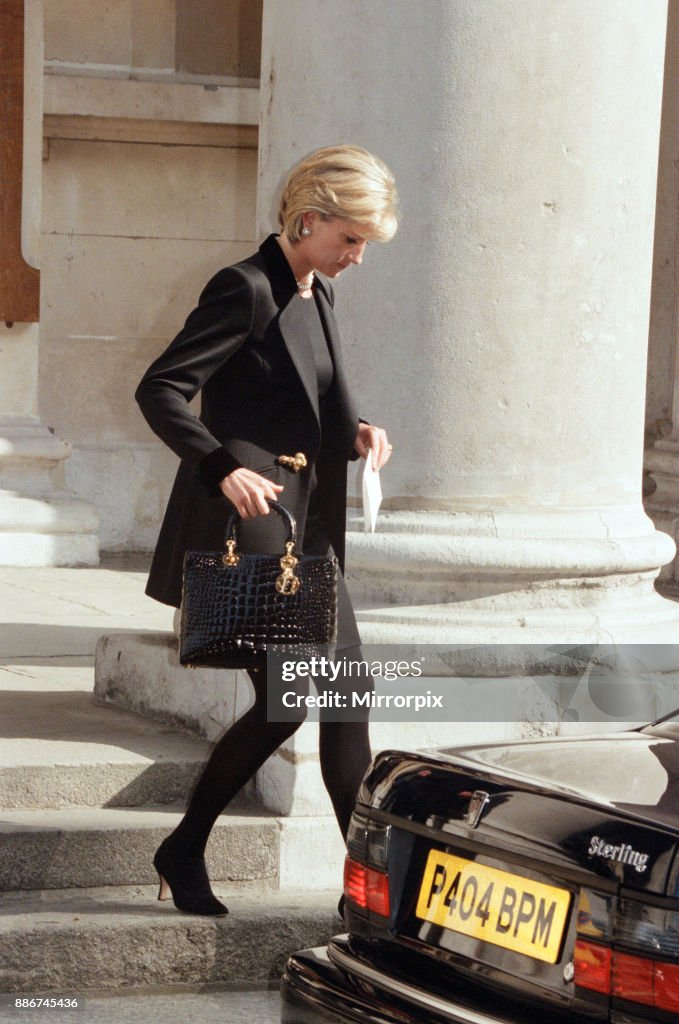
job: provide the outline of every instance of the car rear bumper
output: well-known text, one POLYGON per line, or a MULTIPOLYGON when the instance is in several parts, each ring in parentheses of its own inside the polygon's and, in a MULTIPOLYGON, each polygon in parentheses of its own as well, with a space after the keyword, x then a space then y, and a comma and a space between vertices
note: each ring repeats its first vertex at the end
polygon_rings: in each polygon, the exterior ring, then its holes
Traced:
POLYGON ((345 1024, 361 1022, 372 1024, 499 1024, 517 1024, 519 1017, 490 1014, 451 999, 443 999, 415 986, 406 983, 360 960, 352 954, 346 936, 339 936, 331 941, 331 958, 326 947, 304 950, 294 954, 288 959, 281 983, 282 1009, 281 1024, 345 1024))

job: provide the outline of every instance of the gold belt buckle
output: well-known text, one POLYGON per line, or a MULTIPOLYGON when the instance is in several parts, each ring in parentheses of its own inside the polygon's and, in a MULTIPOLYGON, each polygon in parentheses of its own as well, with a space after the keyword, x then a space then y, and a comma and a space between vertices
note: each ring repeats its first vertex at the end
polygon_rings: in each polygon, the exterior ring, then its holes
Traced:
POLYGON ((301 469, 305 468, 308 464, 305 454, 300 451, 293 456, 285 455, 279 455, 276 460, 278 464, 285 466, 295 473, 299 473, 301 469))

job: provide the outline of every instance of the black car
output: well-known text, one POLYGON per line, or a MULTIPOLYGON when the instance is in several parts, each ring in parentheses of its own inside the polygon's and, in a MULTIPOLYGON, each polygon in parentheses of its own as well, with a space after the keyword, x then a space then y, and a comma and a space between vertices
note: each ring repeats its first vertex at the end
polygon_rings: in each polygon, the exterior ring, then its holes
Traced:
POLYGON ((345 921, 348 933, 333 938, 326 948, 304 950, 288 958, 282 984, 284 1024, 326 1024, 351 1021, 375 1024, 417 1024, 568 1021, 677 1022, 679 1013, 679 711, 655 723, 636 731, 581 738, 556 738, 413 753, 389 750, 378 755, 364 779, 350 829, 345 874, 345 921))

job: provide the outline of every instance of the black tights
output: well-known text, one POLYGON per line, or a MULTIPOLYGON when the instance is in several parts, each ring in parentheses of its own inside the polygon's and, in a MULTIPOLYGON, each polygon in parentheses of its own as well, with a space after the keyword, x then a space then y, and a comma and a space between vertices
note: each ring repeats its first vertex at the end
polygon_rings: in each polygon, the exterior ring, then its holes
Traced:
MULTIPOLYGON (((184 817, 172 835, 172 843, 180 846, 186 856, 203 854, 211 830, 217 818, 231 800, 262 765, 302 724, 303 718, 290 722, 267 721, 266 668, 249 672, 255 691, 255 704, 241 716, 216 744, 194 789, 184 817)), ((359 783, 371 759, 367 720, 359 722, 321 721, 319 725, 319 748, 322 777, 331 799, 342 835, 345 841, 359 783)))

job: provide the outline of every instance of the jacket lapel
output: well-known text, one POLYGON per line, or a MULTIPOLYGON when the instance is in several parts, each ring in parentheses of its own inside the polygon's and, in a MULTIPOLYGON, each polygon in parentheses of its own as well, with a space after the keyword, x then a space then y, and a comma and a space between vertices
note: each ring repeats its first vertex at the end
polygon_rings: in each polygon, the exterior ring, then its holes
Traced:
POLYGON ((279 329, 291 359, 303 386, 320 428, 320 418, 317 375, 311 340, 308 335, 301 313, 300 304, 291 302, 281 310, 279 317, 279 329))
POLYGON ((299 304, 290 301, 297 295, 297 287, 293 272, 277 240, 277 235, 270 234, 260 246, 260 253, 264 259, 274 301, 279 310, 278 325, 284 343, 302 384, 316 419, 320 433, 320 418, 316 369, 311 342, 306 332, 299 304))
MULTIPOLYGON (((260 246, 260 252, 265 262, 274 300, 280 311, 278 322, 279 330, 312 408, 320 431, 321 423, 318 395, 317 373, 312 344, 307 332, 300 303, 291 301, 297 293, 296 282, 291 268, 276 238, 272 233, 260 246)), ((316 302, 325 332, 334 369, 334 380, 328 397, 332 396, 334 408, 324 424, 323 445, 351 452, 354 443, 358 417, 349 393, 340 353, 339 335, 330 299, 331 289, 324 277, 317 275, 316 302)))
POLYGON ((336 406, 335 413, 330 423, 324 426, 332 430, 333 447, 346 448, 350 453, 356 439, 356 432, 358 421, 358 414, 350 395, 342 362, 339 335, 333 309, 330 303, 326 284, 324 280, 319 278, 319 286, 316 292, 316 302, 325 332, 331 357, 334 367, 334 378, 331 392, 334 396, 336 406))

